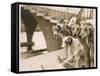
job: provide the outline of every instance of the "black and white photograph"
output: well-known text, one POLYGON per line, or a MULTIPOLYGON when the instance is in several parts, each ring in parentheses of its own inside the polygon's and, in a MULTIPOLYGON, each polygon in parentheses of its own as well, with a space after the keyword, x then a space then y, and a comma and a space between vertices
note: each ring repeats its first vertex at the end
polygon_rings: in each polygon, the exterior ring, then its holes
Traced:
POLYGON ((34 71, 53 70, 59 70, 63 69, 67 70, 70 69, 93 68, 97 67, 96 54, 97 56, 96 47, 96 25, 97 27, 96 21, 97 17, 96 9, 95 7, 77 6, 76 7, 72 6, 53 5, 29 4, 30 5, 24 4, 19 4, 19 47, 19 72, 30 71, 34 71))

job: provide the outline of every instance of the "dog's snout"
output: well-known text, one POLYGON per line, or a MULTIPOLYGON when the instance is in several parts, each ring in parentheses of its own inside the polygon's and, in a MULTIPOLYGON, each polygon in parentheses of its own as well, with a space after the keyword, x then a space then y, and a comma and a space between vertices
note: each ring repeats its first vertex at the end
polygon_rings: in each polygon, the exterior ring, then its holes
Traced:
POLYGON ((78 35, 81 39, 81 30, 78 35))
POLYGON ((82 32, 81 30, 79 33, 79 36, 81 36, 82 32))
POLYGON ((68 41, 71 41, 73 39, 70 37, 68 37, 68 41))
POLYGON ((72 35, 75 37, 78 35, 76 33, 72 35))

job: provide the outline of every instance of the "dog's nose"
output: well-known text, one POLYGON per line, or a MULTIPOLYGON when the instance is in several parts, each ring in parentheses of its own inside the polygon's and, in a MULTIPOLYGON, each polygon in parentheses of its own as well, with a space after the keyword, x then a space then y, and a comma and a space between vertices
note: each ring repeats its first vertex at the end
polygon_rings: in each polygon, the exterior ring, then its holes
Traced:
POLYGON ((82 32, 80 32, 79 37, 82 38, 83 38, 84 33, 82 32))
POLYGON ((78 35, 75 33, 74 36, 75 37, 78 35))

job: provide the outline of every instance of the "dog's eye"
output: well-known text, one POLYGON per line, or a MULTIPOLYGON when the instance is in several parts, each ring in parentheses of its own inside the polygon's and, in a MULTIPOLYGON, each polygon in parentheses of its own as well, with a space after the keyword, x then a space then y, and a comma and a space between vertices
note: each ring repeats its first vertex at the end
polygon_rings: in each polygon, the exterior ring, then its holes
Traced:
POLYGON ((76 29, 80 31, 81 29, 82 28, 78 28, 76 29))
POLYGON ((84 30, 86 31, 88 29, 85 28, 84 30))
POLYGON ((79 28, 76 29, 79 30, 79 28))

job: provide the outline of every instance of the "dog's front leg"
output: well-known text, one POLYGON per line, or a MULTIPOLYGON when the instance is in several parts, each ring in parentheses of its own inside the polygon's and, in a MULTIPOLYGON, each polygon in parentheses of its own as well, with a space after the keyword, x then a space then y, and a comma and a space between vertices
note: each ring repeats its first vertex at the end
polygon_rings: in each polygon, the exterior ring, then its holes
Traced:
POLYGON ((77 56, 74 58, 76 59, 75 64, 75 68, 80 68, 80 58, 81 57, 77 56))

